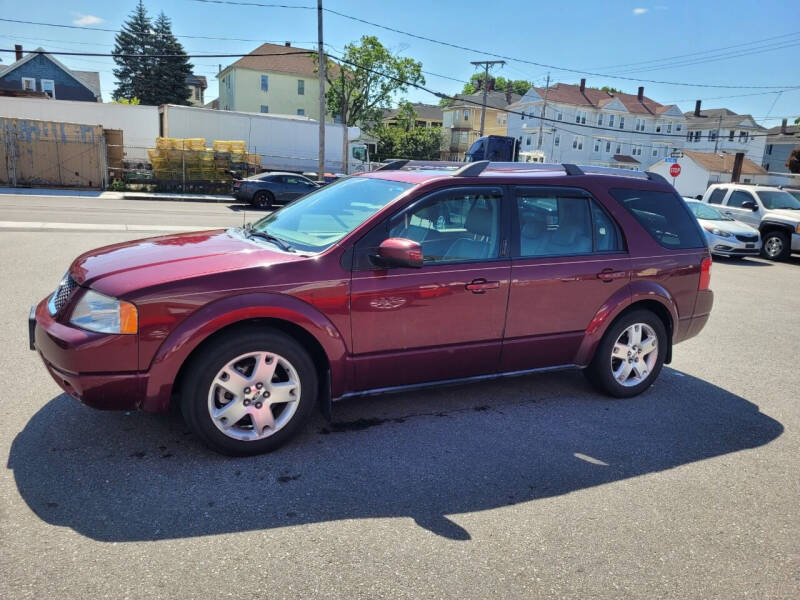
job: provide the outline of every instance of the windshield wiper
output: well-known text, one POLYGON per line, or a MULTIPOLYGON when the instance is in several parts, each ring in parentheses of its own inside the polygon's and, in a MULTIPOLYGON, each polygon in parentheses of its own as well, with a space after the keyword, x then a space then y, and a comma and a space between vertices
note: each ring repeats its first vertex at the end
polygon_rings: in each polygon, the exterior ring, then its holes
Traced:
POLYGON ((245 229, 245 234, 250 238, 254 237, 258 237, 270 242, 276 245, 285 251, 289 252, 293 251, 292 247, 283 240, 270 234, 260 231, 254 230, 251 228, 249 229, 245 229))

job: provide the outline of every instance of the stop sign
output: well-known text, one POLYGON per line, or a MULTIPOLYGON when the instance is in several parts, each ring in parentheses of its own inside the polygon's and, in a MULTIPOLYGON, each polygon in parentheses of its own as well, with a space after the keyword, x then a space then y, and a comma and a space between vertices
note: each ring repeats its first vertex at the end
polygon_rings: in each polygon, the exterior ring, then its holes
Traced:
POLYGON ((681 172, 681 168, 679 164, 675 163, 670 166, 669 172, 672 177, 676 177, 680 175, 681 172))

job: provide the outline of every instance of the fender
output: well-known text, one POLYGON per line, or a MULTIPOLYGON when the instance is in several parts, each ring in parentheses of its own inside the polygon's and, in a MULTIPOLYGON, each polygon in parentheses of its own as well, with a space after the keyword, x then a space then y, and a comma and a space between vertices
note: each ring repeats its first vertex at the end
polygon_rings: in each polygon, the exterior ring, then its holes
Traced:
POLYGON ((146 411, 155 412, 167 410, 174 382, 180 368, 191 353, 208 337, 223 328, 237 322, 255 318, 272 318, 284 320, 301 327, 316 339, 323 349, 330 363, 331 386, 342 394, 347 384, 346 371, 346 359, 347 351, 344 340, 330 320, 312 306, 295 297, 274 293, 248 293, 225 298, 206 305, 193 313, 169 334, 157 351, 151 363, 148 374, 145 398, 142 408, 146 411))
POLYGON ((769 220, 768 218, 760 222, 758 229, 761 234, 766 230, 775 228, 784 230, 788 233, 795 233, 795 228, 790 224, 785 222, 769 220))
POLYGON ((652 280, 639 280, 630 283, 619 290, 606 301, 597 312, 586 329, 584 337, 576 355, 575 363, 580 366, 586 366, 591 362, 595 351, 606 331, 613 321, 626 309, 637 302, 646 300, 659 302, 670 314, 672 321, 672 338, 668 352, 668 357, 671 350, 671 344, 675 339, 678 329, 678 318, 677 305, 673 297, 663 286, 652 280))

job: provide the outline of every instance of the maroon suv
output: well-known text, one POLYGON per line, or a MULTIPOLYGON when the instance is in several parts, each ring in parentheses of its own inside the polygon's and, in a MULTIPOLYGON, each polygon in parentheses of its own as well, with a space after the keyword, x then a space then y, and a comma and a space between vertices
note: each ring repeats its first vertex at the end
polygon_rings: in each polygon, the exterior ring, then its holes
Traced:
POLYGON ((672 345, 696 335, 708 320, 713 298, 709 285, 711 260, 701 229, 676 191, 658 175, 558 165, 477 162, 452 170, 396 162, 379 171, 351 177, 321 189, 244 228, 163 236, 99 248, 76 258, 55 291, 31 311, 31 341, 58 385, 78 400, 100 409, 166 411, 174 398, 190 426, 212 449, 231 454, 254 454, 277 448, 298 430, 317 404, 329 415, 331 401, 363 394, 578 366, 598 389, 617 397, 631 397, 648 388, 671 357, 672 345))

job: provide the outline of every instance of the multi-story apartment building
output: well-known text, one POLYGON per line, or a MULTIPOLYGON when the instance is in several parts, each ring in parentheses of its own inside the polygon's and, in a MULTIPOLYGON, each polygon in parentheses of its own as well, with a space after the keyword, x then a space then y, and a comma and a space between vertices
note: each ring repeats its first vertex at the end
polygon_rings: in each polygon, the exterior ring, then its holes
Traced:
MULTIPOLYGON (((456 100, 450 105, 443 109, 442 151, 441 156, 442 160, 463 160, 465 154, 473 142, 479 137, 483 96, 483 91, 479 91, 468 95, 459 94, 455 96, 456 100)), ((487 93, 484 135, 506 135, 509 114, 502 109, 518 101, 520 96, 508 90, 504 92, 493 90, 487 93)))
MULTIPOLYGON (((319 119, 318 76, 313 55, 291 47, 287 41, 285 45, 263 44, 247 55, 221 70, 217 75, 219 82, 219 109, 228 110, 309 116, 314 119, 319 119)), ((337 76, 338 68, 334 66, 333 76, 337 76)))
POLYGON ((200 76, 192 74, 187 77, 186 83, 191 93, 188 102, 193 106, 204 106, 204 93, 207 86, 207 80, 205 76, 200 76))
POLYGON ((686 139, 679 145, 688 150, 716 153, 723 152, 734 154, 738 152, 744 152, 746 157, 757 164, 761 164, 764 154, 766 129, 756 123, 752 116, 739 114, 725 108, 701 110, 701 101, 697 100, 694 111, 685 113, 687 124, 686 139))
POLYGON ((800 125, 796 125, 788 126, 785 118, 782 125, 767 130, 766 143, 762 166, 768 171, 772 173, 790 173, 787 164, 791 152, 796 148, 800 148, 800 125))
POLYGON ((663 105, 645 96, 643 87, 639 87, 637 95, 613 92, 587 87, 585 78, 579 85, 558 83, 546 88, 533 87, 517 102, 507 107, 514 113, 508 115, 508 135, 518 138, 521 152, 539 152, 545 162, 572 163, 642 170, 667 156, 679 146, 685 135, 686 118, 676 105, 663 105))

